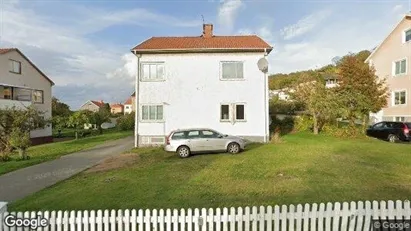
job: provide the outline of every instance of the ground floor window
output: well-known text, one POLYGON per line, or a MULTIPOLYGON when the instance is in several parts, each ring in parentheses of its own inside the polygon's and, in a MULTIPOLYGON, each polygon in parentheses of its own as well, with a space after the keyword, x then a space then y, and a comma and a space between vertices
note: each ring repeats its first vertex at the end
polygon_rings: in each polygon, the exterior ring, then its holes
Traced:
POLYGON ((221 104, 220 107, 220 121, 224 122, 235 121, 245 121, 245 104, 243 103, 228 103, 226 104, 221 104))
POLYGON ((142 121, 162 121, 163 119, 163 105, 142 105, 142 121))
POLYGON ((394 121, 401 122, 405 122, 405 117, 394 117, 394 121))

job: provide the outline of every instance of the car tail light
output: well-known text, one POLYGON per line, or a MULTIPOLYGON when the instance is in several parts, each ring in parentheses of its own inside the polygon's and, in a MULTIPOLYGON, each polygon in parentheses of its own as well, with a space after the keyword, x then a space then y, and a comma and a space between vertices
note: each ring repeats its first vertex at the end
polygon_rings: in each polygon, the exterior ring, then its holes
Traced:
POLYGON ((404 126, 403 130, 404 134, 409 134, 409 129, 407 125, 404 125, 404 126))

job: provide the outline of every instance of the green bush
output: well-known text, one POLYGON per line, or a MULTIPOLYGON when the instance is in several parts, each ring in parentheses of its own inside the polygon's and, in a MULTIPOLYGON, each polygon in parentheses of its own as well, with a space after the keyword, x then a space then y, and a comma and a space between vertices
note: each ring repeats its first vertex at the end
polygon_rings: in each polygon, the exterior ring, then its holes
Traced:
POLYGON ((311 116, 307 115, 301 115, 295 119, 295 130, 300 131, 311 131, 313 126, 313 120, 311 116))
POLYGON ((124 131, 129 130, 134 130, 135 120, 135 114, 133 113, 129 113, 131 114, 126 114, 122 116, 120 116, 117 120, 117 125, 119 129, 124 131))
POLYGON ((326 124, 323 128, 323 132, 324 132, 335 137, 342 138, 355 138, 362 137, 365 135, 364 134, 361 127, 355 126, 357 127, 346 126, 342 126, 338 127, 334 125, 326 124))
POLYGON ((294 118, 290 116, 288 116, 283 119, 282 120, 277 118, 276 116, 272 116, 272 122, 270 126, 270 131, 273 132, 276 130, 280 129, 280 133, 282 134, 286 134, 292 132, 294 129, 294 118))

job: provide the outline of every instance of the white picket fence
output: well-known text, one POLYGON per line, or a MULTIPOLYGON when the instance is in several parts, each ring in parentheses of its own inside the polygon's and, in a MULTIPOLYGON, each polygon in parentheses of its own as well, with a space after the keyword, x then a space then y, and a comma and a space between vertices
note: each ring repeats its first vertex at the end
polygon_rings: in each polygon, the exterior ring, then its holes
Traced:
MULTIPOLYGON (((210 230, 237 231, 250 230, 254 231, 289 230, 309 230, 313 231, 332 230, 371 230, 372 219, 393 219, 402 220, 411 218, 410 200, 402 201, 376 201, 333 203, 329 203, 281 206, 268 206, 237 208, 198 209, 134 210, 63 211, 27 212, 8 213, 0 214, 1 222, 9 214, 25 218, 34 217, 38 215, 49 219, 50 225, 40 230, 102 231, 115 230, 135 231, 152 230, 167 231, 172 230, 205 231, 210 230)), ((13 230, 22 230, 18 228, 10 228, 0 223, 0 231, 13 230)))

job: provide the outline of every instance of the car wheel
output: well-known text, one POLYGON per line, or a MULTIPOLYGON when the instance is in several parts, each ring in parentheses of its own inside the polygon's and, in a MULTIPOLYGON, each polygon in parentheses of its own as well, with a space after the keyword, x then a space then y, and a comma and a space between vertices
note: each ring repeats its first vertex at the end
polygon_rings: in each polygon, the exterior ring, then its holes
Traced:
POLYGON ((238 143, 232 142, 234 143, 230 143, 227 147, 227 152, 234 154, 236 154, 240 152, 240 145, 238 143))
POLYGON ((395 135, 394 134, 390 134, 388 137, 388 141, 392 143, 394 143, 398 142, 399 138, 395 135))
POLYGON ((190 149, 186 146, 180 146, 177 150, 178 155, 182 158, 186 158, 190 156, 190 149))

